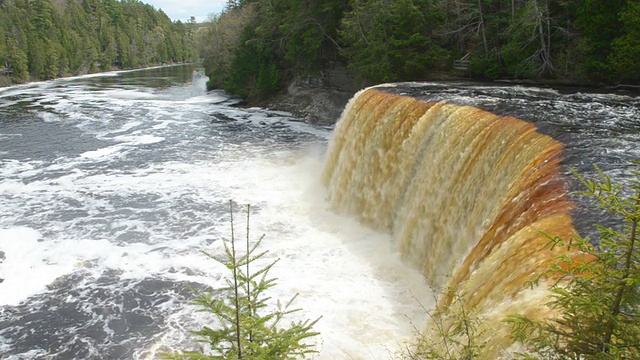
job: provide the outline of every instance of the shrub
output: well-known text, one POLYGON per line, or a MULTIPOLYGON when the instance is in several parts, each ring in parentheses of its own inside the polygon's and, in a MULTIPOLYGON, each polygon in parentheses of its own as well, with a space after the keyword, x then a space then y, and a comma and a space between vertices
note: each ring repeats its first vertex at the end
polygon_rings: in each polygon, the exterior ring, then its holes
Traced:
POLYGON ((586 238, 578 236, 568 241, 558 238, 551 238, 551 246, 563 246, 583 254, 573 260, 566 255, 560 256, 559 261, 546 274, 557 278, 551 289, 551 299, 548 305, 557 311, 557 317, 538 322, 521 315, 511 315, 507 321, 512 327, 514 338, 525 346, 526 352, 519 354, 524 359, 640 359, 640 253, 638 241, 638 224, 640 217, 640 172, 633 171, 634 178, 626 189, 620 184, 616 185, 597 167, 599 180, 589 180, 575 174, 587 190, 580 193, 592 198, 597 205, 618 217, 623 225, 618 229, 596 226, 600 236, 598 244, 594 245, 586 238))
POLYGON ((447 360, 469 360, 476 359, 481 356, 486 344, 485 329, 482 319, 471 309, 467 308, 462 295, 451 290, 455 294, 453 302, 445 314, 432 310, 428 310, 422 306, 429 318, 429 331, 422 332, 416 329, 417 336, 411 344, 406 346, 400 354, 401 359, 413 360, 424 359, 447 360))
POLYGON ((225 256, 220 258, 204 251, 203 254, 225 266, 230 272, 226 287, 198 293, 194 303, 204 312, 215 315, 218 321, 217 325, 192 332, 209 348, 202 352, 191 352, 167 355, 168 359, 239 359, 262 360, 303 358, 307 355, 316 353, 314 346, 304 342, 308 339, 317 335, 312 329, 319 319, 291 322, 288 327, 280 326, 284 317, 301 309, 290 309, 297 295, 293 297, 283 305, 278 301, 276 310, 270 309, 267 303, 270 299, 266 294, 267 290, 276 285, 276 279, 268 277, 269 270, 276 264, 278 259, 257 271, 250 266, 257 260, 263 258, 269 251, 258 252, 257 248, 261 245, 264 235, 251 245, 249 238, 249 219, 250 205, 247 206, 247 218, 246 253, 238 257, 233 218, 233 207, 230 201, 231 229, 231 241, 224 241, 225 256))

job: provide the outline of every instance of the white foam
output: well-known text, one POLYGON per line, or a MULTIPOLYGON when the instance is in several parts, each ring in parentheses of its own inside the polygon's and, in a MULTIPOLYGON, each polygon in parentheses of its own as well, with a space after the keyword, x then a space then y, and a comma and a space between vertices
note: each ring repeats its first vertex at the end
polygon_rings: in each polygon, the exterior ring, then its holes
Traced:
POLYGON ((121 90, 117 92, 110 92, 114 99, 137 100, 146 100, 153 99, 157 96, 155 94, 140 91, 132 90, 121 90))
POLYGON ((121 145, 114 145, 103 148, 91 151, 83 152, 85 153, 80 154, 80 157, 93 159, 109 157, 116 153, 121 152, 125 147, 121 145))
POLYGON ((143 135, 139 136, 131 135, 121 135, 114 137, 114 140, 124 141, 123 145, 129 145, 133 146, 138 145, 152 144, 162 142, 166 138, 157 136, 149 135, 143 135))
MULTIPOLYGON (((422 275, 404 265, 395 251, 389 237, 364 228, 351 219, 333 213, 326 208, 323 191, 319 191, 318 174, 321 163, 318 157, 290 153, 287 157, 276 159, 269 157, 218 164, 213 172, 202 166, 191 167, 185 178, 179 181, 166 176, 153 182, 139 185, 158 187, 176 185, 206 189, 232 184, 228 196, 241 203, 252 202, 260 206, 260 210, 252 215, 252 226, 254 237, 265 232, 264 249, 270 250, 269 259, 282 258, 272 271, 273 276, 278 278, 279 285, 273 289, 272 297, 285 301, 299 292, 296 306, 304 309, 299 318, 314 318, 322 316, 316 328, 320 332, 321 352, 319 359, 350 358, 386 358, 389 350, 397 350, 403 338, 410 337, 413 329, 407 317, 420 326, 424 321, 426 316, 412 296, 420 298, 426 305, 430 304, 431 296, 422 275)), ((183 255, 172 255, 170 260, 163 260, 164 266, 187 267, 199 274, 209 274, 208 279, 198 276, 197 281, 211 284, 211 280, 226 274, 226 270, 198 253, 197 243, 193 242, 190 251, 183 255)), ((223 222, 217 225, 214 233, 228 238, 228 224, 223 222)), ((236 214, 238 238, 244 238, 242 214, 236 214)), ((209 251, 221 251, 219 241, 209 251)), ((214 281, 213 285, 224 285, 221 281, 214 281)), ((197 322, 201 316, 194 312, 197 322)), ((177 275, 177 279, 184 279, 184 275, 177 275)), ((152 171, 149 177, 157 177, 152 171)))
POLYGON ((143 122, 139 121, 129 121, 119 128, 117 130, 113 131, 114 133, 125 132, 126 132, 134 128, 139 127, 143 125, 143 122))
MULTIPOLYGON (((281 258, 272 273, 279 283, 270 295, 285 300, 299 292, 295 306, 303 309, 299 318, 322 318, 315 329, 320 331, 320 359, 365 358, 385 358, 413 329, 407 317, 420 326, 426 316, 411 296, 416 296, 428 305, 431 298, 422 276, 402 263, 395 251, 389 237, 364 228, 351 219, 331 212, 324 200, 324 191, 318 180, 322 166, 323 146, 303 149, 270 141, 238 144, 231 142, 219 148, 203 146, 225 139, 207 137, 217 129, 210 125, 208 115, 215 111, 257 126, 278 122, 292 132, 311 134, 320 142, 329 137, 329 132, 300 122, 290 122, 288 113, 268 113, 260 109, 247 111, 213 104, 229 98, 217 93, 176 96, 176 102, 142 91, 118 88, 83 93, 81 89, 62 89, 69 92, 40 94, 42 87, 32 91, 47 108, 66 124, 78 127, 86 135, 117 143, 51 162, 1 161, 0 186, 0 227, 0 245, 7 258, 0 267, 5 282, 0 285, 0 303, 15 304, 41 292, 58 277, 81 270, 98 277, 103 271, 115 270, 123 279, 166 278, 178 281, 193 281, 216 287, 224 286, 225 269, 201 254, 201 249, 222 254, 222 242, 210 240, 229 236, 226 216, 218 207, 228 199, 256 205, 251 224, 253 235, 266 234, 263 248, 270 251, 267 260, 281 258), (204 137, 201 157, 147 162, 135 169, 137 148, 169 140, 191 141, 195 137, 204 137), (26 220, 35 223, 30 229, 16 226, 26 220), (131 160, 124 169, 117 166, 120 159, 131 160), (177 207, 192 201, 196 206, 185 209, 177 207), (57 216, 68 211, 70 216, 57 216)), ((175 327, 167 330, 164 346, 183 349, 186 333, 209 320, 191 307, 185 307, 176 317, 175 327)), ((242 214, 237 214, 239 238, 243 236, 242 214)))
POLYGON ((229 96, 220 96, 214 93, 213 93, 205 95, 188 98, 187 100, 183 101, 188 104, 198 104, 217 103, 224 102, 229 100, 229 96))
POLYGON ((0 251, 4 251, 6 259, 0 265, 0 278, 5 279, 0 285, 0 305, 16 305, 30 296, 47 291, 47 285, 52 284, 59 277, 90 265, 94 273, 98 275, 105 269, 117 269, 122 272, 121 278, 134 278, 141 279, 149 276, 164 268, 174 267, 177 263, 161 251, 154 251, 154 246, 140 243, 118 245, 108 240, 94 240, 71 236, 67 239, 44 239, 40 232, 26 227, 16 227, 7 229, 0 229, 0 251))
POLYGON ((5 279, 0 285, 0 305, 16 305, 22 300, 30 296, 41 292, 57 277, 69 270, 63 266, 53 266, 49 262, 52 258, 43 244, 38 241, 42 238, 40 233, 32 229, 24 227, 16 227, 7 229, 0 229, 0 251, 4 251, 6 259, 0 265, 0 278, 5 279))
POLYGON ((43 121, 48 123, 57 122, 61 122, 61 118, 55 114, 47 112, 38 112, 38 116, 42 118, 43 121))
MULTIPOLYGON (((421 275, 403 264, 395 253, 389 237, 364 228, 352 220, 333 213, 327 209, 318 180, 321 161, 316 150, 265 154, 251 158, 238 159, 231 148, 221 163, 206 161, 187 164, 178 161, 136 170, 129 174, 114 173, 86 174, 75 172, 56 180, 56 186, 45 182, 35 182, 22 194, 52 191, 69 196, 91 193, 141 194, 150 189, 161 197, 158 202, 170 204, 186 196, 197 196, 205 201, 219 203, 221 197, 234 199, 241 203, 255 203, 260 209, 252 216, 252 228, 255 235, 266 233, 264 248, 270 250, 269 259, 282 258, 272 274, 280 280, 272 294, 274 298, 287 299, 299 292, 296 305, 305 310, 298 315, 305 318, 322 317, 316 329, 321 332, 322 351, 319 359, 348 358, 385 358, 389 349, 397 349, 402 338, 410 336, 412 329, 406 317, 421 325, 425 316, 414 301, 410 289, 423 301, 428 302, 430 296, 421 275)), ((42 280, 28 293, 17 294, 10 300, 14 303, 40 290, 58 276, 72 271, 90 262, 98 269, 118 269, 124 278, 144 278, 158 273, 178 281, 195 281, 217 287, 224 285, 220 275, 226 274, 226 270, 200 254, 200 250, 206 249, 215 253, 221 252, 221 242, 215 242, 210 246, 205 245, 208 238, 228 237, 228 222, 215 222, 212 217, 210 228, 196 236, 180 237, 162 232, 162 224, 147 224, 129 219, 112 226, 142 231, 145 226, 153 225, 151 244, 137 243, 117 243, 83 237, 76 233, 65 234, 69 239, 29 244, 41 248, 22 251, 21 261, 26 261, 33 270, 29 276, 42 280), (36 262, 36 267, 26 258, 31 253, 36 262), (169 269, 191 269, 174 272, 169 269)), ((243 237, 242 214, 237 214, 238 236, 243 237)), ((193 312, 188 315, 197 324, 200 320, 200 313, 193 312)), ((90 204, 91 198, 79 197, 80 201, 90 204)), ((95 203, 96 209, 104 207, 103 203, 95 203)))

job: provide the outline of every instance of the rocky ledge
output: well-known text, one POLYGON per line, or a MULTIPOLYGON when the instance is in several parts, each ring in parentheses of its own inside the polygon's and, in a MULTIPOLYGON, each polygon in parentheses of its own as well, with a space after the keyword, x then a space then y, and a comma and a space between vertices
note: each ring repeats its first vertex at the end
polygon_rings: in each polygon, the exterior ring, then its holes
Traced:
POLYGON ((341 62, 333 62, 328 64, 322 72, 320 77, 308 77, 298 76, 291 81, 285 90, 272 98, 264 105, 268 108, 290 112, 310 123, 325 124, 334 124, 339 118, 348 101, 363 85, 358 85, 354 77, 341 62))
POLYGON ((287 91, 277 95, 268 102, 267 107, 271 109, 290 112, 304 119, 306 122, 320 124, 334 124, 339 118, 349 99, 353 96, 354 92, 320 86, 301 85, 299 82, 294 81, 288 86, 287 91))

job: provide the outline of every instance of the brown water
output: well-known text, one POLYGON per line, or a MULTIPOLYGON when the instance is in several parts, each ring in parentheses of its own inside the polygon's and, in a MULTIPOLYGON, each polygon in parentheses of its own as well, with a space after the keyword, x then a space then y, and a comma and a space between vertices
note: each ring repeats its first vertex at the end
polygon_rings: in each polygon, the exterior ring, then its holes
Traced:
POLYGON ((500 321, 513 311, 538 317, 551 313, 545 307, 545 287, 531 292, 526 285, 544 272, 560 253, 550 250, 548 234, 569 239, 575 232, 569 212, 573 206, 561 169, 563 145, 549 136, 540 133, 532 123, 507 116, 503 117, 478 108, 443 102, 430 102, 373 88, 359 92, 349 104, 336 128, 327 153, 323 182, 327 188, 329 201, 335 211, 356 215, 363 223, 390 234, 403 258, 418 267, 436 290, 450 289, 442 293, 438 305, 445 313, 451 302, 451 294, 457 292, 463 295, 464 303, 485 318, 492 328, 488 356, 493 358, 501 347, 508 344, 508 335, 500 321))

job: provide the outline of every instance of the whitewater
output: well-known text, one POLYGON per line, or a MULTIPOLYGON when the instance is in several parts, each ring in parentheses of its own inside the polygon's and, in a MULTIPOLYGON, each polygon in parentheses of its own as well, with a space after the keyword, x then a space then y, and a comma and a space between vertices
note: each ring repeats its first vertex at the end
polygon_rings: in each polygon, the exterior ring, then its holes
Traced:
MULTIPOLYGON (((189 304, 195 291, 225 286, 226 269, 201 253, 223 254, 222 239, 230 238, 229 201, 234 201, 237 238, 245 239, 245 204, 252 204, 250 238, 255 241, 264 233, 263 248, 270 251, 261 265, 280 259, 271 273, 279 282, 268 295, 283 302, 298 294, 294 307, 303 309, 289 320, 320 319, 314 329, 321 334, 314 339, 319 359, 391 359, 426 322, 436 300, 419 265, 427 259, 404 261, 391 235, 362 225, 356 214, 331 204, 331 196, 321 181, 335 127, 308 124, 289 113, 237 106, 242 101, 219 91, 206 92, 206 78, 197 66, 187 65, 86 76, 0 88, 0 359, 153 359, 163 352, 199 348, 188 331, 211 325, 213 319, 189 304)), ((457 105, 472 105, 503 116, 514 116, 533 123, 539 130, 562 143, 561 170, 567 191, 580 189, 569 168, 591 177, 596 163, 617 182, 633 181, 630 161, 640 159, 640 101, 635 94, 505 85, 448 82, 391 84, 380 87, 386 92, 457 105)), ((611 223, 611 219, 574 195, 573 223, 582 234, 593 234, 593 221, 611 223)), ((447 264, 460 263, 469 248, 431 255, 447 264)), ((435 276, 449 276, 449 267, 432 265, 435 276)), ((360 166, 358 158, 346 159, 347 171, 360 166)), ((433 199, 410 199, 426 209, 433 199)), ((376 187, 363 192, 379 193, 376 187)))
POLYGON ((319 179, 331 128, 308 125, 288 113, 233 107, 239 101, 221 92, 205 92, 206 79, 196 67, 181 66, 51 81, 0 89, 0 354, 3 359, 150 359, 164 351, 198 348, 188 333, 212 322, 189 303, 195 289, 224 286, 226 270, 200 253, 222 254, 222 239, 230 236, 228 201, 236 202, 237 236, 244 238, 244 204, 252 204, 251 239, 265 233, 264 249, 269 251, 266 261, 281 259, 270 273, 279 280, 270 295, 284 301, 299 293, 295 306, 304 309, 289 320, 321 318, 314 329, 322 334, 315 339, 320 358, 376 359, 389 357, 427 318, 416 299, 431 301, 430 291, 419 272, 402 263, 388 236, 362 227, 356 220, 330 211, 319 179))

